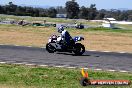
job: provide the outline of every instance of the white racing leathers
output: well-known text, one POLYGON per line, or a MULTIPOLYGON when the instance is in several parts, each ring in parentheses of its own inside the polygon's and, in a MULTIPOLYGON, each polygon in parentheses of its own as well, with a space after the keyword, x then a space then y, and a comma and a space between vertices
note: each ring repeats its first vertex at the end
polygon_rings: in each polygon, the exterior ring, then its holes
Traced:
POLYGON ((64 30, 64 32, 63 30, 59 39, 59 36, 57 40, 61 40, 60 39, 65 42, 66 42, 67 45, 71 44, 70 43, 70 39, 72 39, 72 38, 69 33, 68 31, 64 30))

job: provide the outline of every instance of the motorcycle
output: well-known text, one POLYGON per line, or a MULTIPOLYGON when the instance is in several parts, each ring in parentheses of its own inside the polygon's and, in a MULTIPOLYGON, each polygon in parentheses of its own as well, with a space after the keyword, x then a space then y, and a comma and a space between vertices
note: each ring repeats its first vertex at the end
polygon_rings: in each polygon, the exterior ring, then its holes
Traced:
POLYGON ((79 43, 76 42, 84 40, 84 38, 79 36, 77 36, 73 38, 70 39, 70 45, 67 45, 65 41, 63 41, 61 37, 56 35, 52 35, 49 39, 47 44, 46 45, 46 49, 49 53, 53 53, 57 51, 60 52, 67 52, 74 53, 76 55, 81 55, 85 52, 85 48, 83 44, 79 43))

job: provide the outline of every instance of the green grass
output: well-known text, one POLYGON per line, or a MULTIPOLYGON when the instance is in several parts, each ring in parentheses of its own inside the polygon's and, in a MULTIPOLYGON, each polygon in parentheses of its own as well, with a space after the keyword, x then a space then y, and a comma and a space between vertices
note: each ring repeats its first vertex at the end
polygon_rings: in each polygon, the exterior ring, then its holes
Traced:
MULTIPOLYGON (((79 80, 82 76, 81 77, 80 69, 69 69, 63 68, 45 67, 35 67, 37 66, 32 67, 21 65, 16 65, 4 64, 0 64, 0 85, 5 85, 7 86, 3 88, 22 88, 84 88, 80 85, 79 80), (11 86, 13 87, 10 87, 11 86)), ((87 70, 89 74, 90 79, 118 79, 131 80, 132 82, 132 75, 131 73, 127 73, 111 72, 99 71, 87 70)), ((128 88, 132 87, 131 85, 129 86, 98 86, 95 88, 124 88, 128 88)), ((85 88, 94 88, 96 87, 95 86, 92 86, 88 87, 85 88)))
MULTIPOLYGON (((75 23, 75 22, 84 24, 92 26, 98 26, 102 24, 102 22, 93 22, 86 20, 82 19, 80 20, 70 19, 60 18, 56 18, 42 17, 36 17, 24 16, 20 16, 8 15, 0 14, 0 20, 13 19, 17 21, 19 21, 23 19, 29 21, 29 22, 36 21, 42 21, 46 20, 47 22, 58 23, 75 23)), ((132 30, 132 26, 131 25, 127 25, 115 24, 115 26, 123 29, 127 29, 128 31, 128 29, 132 30)))
POLYGON ((0 16, 0 20, 6 20, 8 18, 9 19, 13 19, 17 21, 20 20, 25 19, 23 20, 32 21, 42 21, 46 20, 48 22, 52 22, 63 23, 61 22, 65 23, 68 22, 72 22, 72 20, 63 19, 59 18, 61 19, 57 18, 53 18, 45 17, 37 17, 23 16, 19 16, 9 15, 5 15, 1 14, 0 16))
MULTIPOLYGON (((80 32, 99 32, 97 33, 102 32, 106 33, 105 32, 117 33, 121 33, 128 34, 126 33, 131 34, 132 33, 132 29, 114 29, 108 28, 99 27, 95 28, 90 28, 84 29, 80 29, 80 32)), ((66 30, 70 31, 75 31, 75 29, 71 28, 66 30)))
POLYGON ((74 22, 81 23, 95 26, 102 24, 99 22, 92 22, 85 20, 80 20, 70 19, 60 18, 56 18, 42 17, 36 17, 24 16, 20 16, 8 15, 0 14, 0 20, 13 19, 17 21, 19 21, 23 19, 29 21, 29 22, 36 21, 42 21, 46 20, 46 22, 59 23, 76 23, 74 22))
MULTIPOLYGON (((80 30, 78 29, 80 32, 80 33, 87 32, 105 32, 118 33, 131 34, 132 32, 132 28, 131 30, 129 26, 129 29, 114 29, 108 28, 98 27, 96 28, 92 28, 82 29, 80 30)), ((25 27, 25 30, 29 31, 40 32, 44 32, 41 30, 42 31, 38 30, 29 30, 32 29, 42 28, 44 27, 40 27, 28 26, 24 26, 10 25, 6 24, 8 25, 3 24, 5 25, 1 24, 0 25, 1 29, 0 30, 9 31, 14 30, 15 31, 17 29, 24 29, 25 27), (8 29, 6 28, 9 27, 8 29)), ((77 29, 74 28, 69 28, 65 30, 68 30, 69 32, 73 32, 77 30, 77 29)), ((56 29, 55 30, 57 29, 53 27, 52 27, 49 28, 52 30, 56 29)))

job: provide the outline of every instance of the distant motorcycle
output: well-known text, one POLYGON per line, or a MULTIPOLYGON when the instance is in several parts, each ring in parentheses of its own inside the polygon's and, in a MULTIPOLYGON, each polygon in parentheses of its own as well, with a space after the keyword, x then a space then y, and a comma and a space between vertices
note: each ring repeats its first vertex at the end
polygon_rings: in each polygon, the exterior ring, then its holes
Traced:
POLYGON ((53 53, 57 51, 60 52, 68 52, 72 53, 72 52, 76 55, 81 55, 85 52, 85 48, 84 45, 80 44, 82 43, 78 43, 76 42, 84 40, 84 38, 79 36, 77 36, 71 39, 70 41, 70 45, 68 45, 63 41, 60 39, 60 36, 54 35, 52 35, 49 39, 48 43, 46 45, 46 49, 49 53, 53 53))

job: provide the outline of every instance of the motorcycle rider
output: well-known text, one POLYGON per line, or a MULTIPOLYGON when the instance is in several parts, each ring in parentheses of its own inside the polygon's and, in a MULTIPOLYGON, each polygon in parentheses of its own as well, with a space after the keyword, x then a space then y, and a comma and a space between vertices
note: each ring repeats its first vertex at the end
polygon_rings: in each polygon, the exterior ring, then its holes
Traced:
POLYGON ((58 32, 62 34, 60 36, 60 40, 61 40, 65 43, 66 43, 67 46, 70 46, 70 42, 72 39, 72 38, 67 30, 65 30, 63 26, 61 26, 58 28, 58 32))

